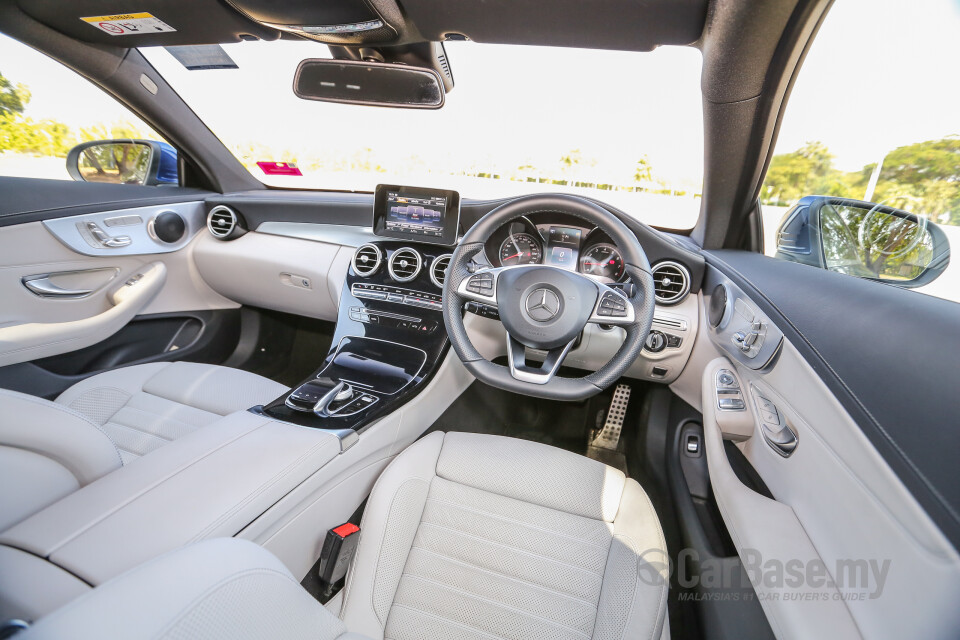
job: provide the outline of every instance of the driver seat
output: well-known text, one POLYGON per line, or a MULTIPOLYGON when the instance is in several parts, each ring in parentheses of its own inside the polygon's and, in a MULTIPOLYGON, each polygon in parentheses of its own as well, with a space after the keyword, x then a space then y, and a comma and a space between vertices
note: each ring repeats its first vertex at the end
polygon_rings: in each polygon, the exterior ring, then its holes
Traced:
POLYGON ((619 471, 576 454, 537 443, 490 435, 434 432, 415 443, 398 456, 377 481, 365 510, 357 553, 348 574, 338 618, 313 600, 290 577, 277 581, 277 561, 261 549, 240 541, 209 541, 169 554, 117 578, 43 619, 23 635, 23 639, 52 637, 69 628, 97 638, 260 638, 266 628, 275 638, 359 638, 409 640, 422 638, 484 640, 496 638, 591 639, 669 638, 666 616, 668 581, 665 542, 656 513, 642 488, 619 471), (190 585, 189 589, 170 589, 173 582, 190 585), (176 557, 191 554, 189 563, 176 557))

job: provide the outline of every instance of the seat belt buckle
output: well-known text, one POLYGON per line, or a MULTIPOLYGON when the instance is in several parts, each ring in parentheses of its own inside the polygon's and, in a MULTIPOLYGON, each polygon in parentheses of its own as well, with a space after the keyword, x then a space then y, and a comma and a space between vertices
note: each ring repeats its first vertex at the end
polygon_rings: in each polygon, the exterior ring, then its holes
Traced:
POLYGON ((323 586, 326 591, 332 591, 335 585, 344 579, 350 563, 356 551, 360 536, 360 528, 352 523, 345 523, 327 532, 321 552, 319 571, 319 577, 323 586))

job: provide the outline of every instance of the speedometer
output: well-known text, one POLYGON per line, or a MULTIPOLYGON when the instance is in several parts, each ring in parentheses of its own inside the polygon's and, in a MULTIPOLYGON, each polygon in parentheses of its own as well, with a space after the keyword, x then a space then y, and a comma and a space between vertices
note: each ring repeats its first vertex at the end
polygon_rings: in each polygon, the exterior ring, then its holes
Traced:
POLYGON ((580 258, 580 272, 587 275, 607 278, 614 281, 618 281, 623 276, 624 266, 620 253, 612 244, 602 243, 588 248, 580 258))
POLYGON ((522 264, 540 263, 542 259, 542 254, 540 244, 531 234, 525 233, 515 233, 509 235, 500 246, 500 261, 502 266, 506 266, 522 264))

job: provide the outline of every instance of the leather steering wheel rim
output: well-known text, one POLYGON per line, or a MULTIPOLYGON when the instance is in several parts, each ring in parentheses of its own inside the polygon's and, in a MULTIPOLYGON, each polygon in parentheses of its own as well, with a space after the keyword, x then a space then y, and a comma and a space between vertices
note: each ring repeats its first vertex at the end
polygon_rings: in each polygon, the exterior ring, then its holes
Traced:
POLYGON ((467 369, 478 379, 494 387, 525 395, 560 400, 580 400, 593 396, 607 388, 623 375, 640 354, 651 327, 655 304, 653 279, 648 260, 636 236, 615 215, 592 202, 573 196, 557 194, 527 196, 510 201, 488 213, 469 229, 452 255, 443 287, 443 317, 452 347, 467 369), (468 267, 474 257, 483 250, 485 243, 492 233, 503 225, 521 216, 542 212, 556 212, 573 215, 606 232, 620 251, 626 272, 634 286, 633 294, 626 299, 633 309, 633 322, 619 325, 626 330, 626 339, 608 363, 595 372, 579 378, 550 377, 546 383, 539 384, 515 378, 509 368, 489 362, 478 352, 468 337, 463 320, 463 307, 469 299, 462 294, 462 283, 473 275, 468 267))

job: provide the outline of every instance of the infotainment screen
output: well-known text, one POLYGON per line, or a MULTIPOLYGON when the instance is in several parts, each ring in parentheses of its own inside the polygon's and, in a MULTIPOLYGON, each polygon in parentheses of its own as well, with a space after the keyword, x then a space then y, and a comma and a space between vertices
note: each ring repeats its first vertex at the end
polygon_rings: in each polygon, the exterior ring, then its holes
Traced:
POLYGON ((459 194, 455 191, 392 185, 378 185, 375 195, 373 229, 376 235, 394 238, 414 240, 421 242, 449 245, 456 244, 459 221, 459 194))

